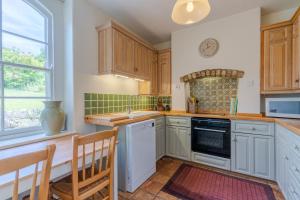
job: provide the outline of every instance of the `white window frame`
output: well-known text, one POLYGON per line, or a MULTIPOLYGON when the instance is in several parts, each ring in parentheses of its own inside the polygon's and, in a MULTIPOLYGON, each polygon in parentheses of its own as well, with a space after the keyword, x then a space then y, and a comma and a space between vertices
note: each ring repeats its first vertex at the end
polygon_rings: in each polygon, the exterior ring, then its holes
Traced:
POLYGON ((45 42, 25 36, 14 33, 2 29, 2 0, 0 0, 0 99, 1 103, 0 114, 0 139, 19 137, 41 133, 43 132, 41 126, 30 127, 22 128, 18 128, 10 130, 4 130, 4 99, 39 99, 52 100, 54 95, 54 90, 53 92, 54 84, 53 78, 54 64, 53 31, 53 17, 51 13, 48 9, 36 0, 22 0, 34 9, 45 18, 45 42), (4 91, 4 75, 3 71, 4 69, 4 65, 8 65, 12 67, 30 69, 38 71, 42 71, 49 74, 49 80, 46 79, 46 97, 14 97, 10 96, 5 98, 4 91), (49 48, 46 48, 46 62, 47 60, 46 67, 40 67, 21 64, 18 64, 7 62, 2 61, 2 32, 25 39, 43 44, 44 44, 49 48))

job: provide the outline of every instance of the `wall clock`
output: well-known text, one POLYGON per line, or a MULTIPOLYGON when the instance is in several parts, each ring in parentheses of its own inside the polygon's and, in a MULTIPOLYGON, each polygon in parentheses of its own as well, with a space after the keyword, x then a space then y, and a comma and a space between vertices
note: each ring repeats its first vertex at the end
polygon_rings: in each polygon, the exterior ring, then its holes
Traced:
POLYGON ((206 39, 202 42, 201 43, 199 48, 200 54, 201 56, 206 58, 214 56, 217 52, 219 48, 219 44, 217 40, 212 38, 207 38, 209 39, 206 39))

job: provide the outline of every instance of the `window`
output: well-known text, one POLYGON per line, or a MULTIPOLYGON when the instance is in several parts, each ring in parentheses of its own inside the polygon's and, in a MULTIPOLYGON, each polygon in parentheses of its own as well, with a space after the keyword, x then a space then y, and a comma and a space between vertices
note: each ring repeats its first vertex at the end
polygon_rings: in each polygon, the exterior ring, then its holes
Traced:
POLYGON ((44 107, 42 101, 52 99, 53 56, 52 43, 52 17, 45 8, 34 0, 0 0, 1 15, 0 28, 0 120, 0 136, 15 133, 30 132, 41 129, 39 119, 40 113, 44 107))

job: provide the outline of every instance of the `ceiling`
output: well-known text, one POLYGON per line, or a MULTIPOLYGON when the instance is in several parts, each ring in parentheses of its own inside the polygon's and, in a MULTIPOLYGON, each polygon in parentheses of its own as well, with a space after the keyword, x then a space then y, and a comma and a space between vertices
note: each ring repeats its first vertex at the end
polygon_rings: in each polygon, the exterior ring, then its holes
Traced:
MULTIPOLYGON (((93 4, 100 8, 104 12, 148 41, 154 44, 170 40, 171 32, 185 28, 185 26, 175 24, 171 19, 172 8, 176 1, 177 0, 88 0, 93 4)), ((199 23, 201 23, 214 20, 241 12, 254 8, 261 7, 262 9, 262 14, 266 14, 299 6, 300 5, 299 0, 209 0, 212 10, 208 17, 199 23)))

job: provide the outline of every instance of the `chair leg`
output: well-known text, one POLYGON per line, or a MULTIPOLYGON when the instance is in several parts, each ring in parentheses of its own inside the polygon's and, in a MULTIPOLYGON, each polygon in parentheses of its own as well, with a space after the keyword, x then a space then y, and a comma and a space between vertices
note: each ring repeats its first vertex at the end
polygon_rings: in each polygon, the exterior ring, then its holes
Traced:
POLYGON ((115 199, 112 197, 114 197, 114 193, 112 184, 110 182, 109 187, 109 199, 111 200, 115 199))

